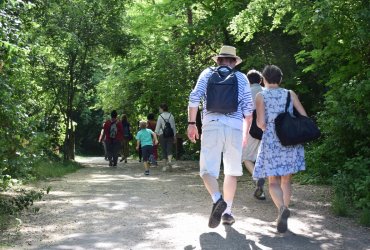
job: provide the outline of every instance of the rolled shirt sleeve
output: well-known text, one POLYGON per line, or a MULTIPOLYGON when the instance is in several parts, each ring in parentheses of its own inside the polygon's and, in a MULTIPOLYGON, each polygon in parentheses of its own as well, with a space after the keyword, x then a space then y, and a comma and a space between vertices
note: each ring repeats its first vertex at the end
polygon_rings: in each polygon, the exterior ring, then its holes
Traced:
POLYGON ((241 109, 244 116, 244 117, 247 116, 252 115, 254 109, 255 109, 252 97, 250 86, 248 79, 245 74, 241 73, 242 76, 245 80, 246 84, 244 85, 243 92, 241 96, 241 109))
POLYGON ((202 72, 198 78, 196 85, 192 91, 191 92, 189 98, 189 104, 188 102, 189 107, 198 107, 200 103, 203 99, 205 96, 206 91, 207 87, 208 78, 209 78, 212 72, 211 68, 207 68, 202 72))

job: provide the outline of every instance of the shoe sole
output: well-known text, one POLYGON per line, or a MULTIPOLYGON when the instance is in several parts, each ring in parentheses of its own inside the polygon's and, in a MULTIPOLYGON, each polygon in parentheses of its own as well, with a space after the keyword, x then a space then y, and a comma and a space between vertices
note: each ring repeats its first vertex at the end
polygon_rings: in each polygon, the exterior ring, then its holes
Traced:
POLYGON ((210 217, 209 220, 208 226, 211 228, 215 228, 220 224, 222 215, 224 211, 225 211, 227 207, 227 203, 224 201, 223 201, 219 203, 212 212, 210 217))
POLYGON ((280 233, 285 233, 287 231, 288 225, 287 220, 290 215, 290 212, 288 208, 285 208, 281 214, 278 219, 277 226, 277 231, 280 233))
POLYGON ((223 220, 222 224, 225 225, 229 225, 230 226, 235 223, 235 219, 231 219, 233 220, 223 220))

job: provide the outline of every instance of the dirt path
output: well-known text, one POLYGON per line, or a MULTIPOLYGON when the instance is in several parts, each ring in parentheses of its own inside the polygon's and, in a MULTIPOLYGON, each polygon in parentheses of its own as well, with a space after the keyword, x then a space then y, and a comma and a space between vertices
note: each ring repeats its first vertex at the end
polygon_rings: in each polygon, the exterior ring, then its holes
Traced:
POLYGON ((78 158, 87 167, 64 178, 45 184, 52 186, 52 192, 36 205, 41 208, 38 214, 31 214, 26 217, 19 232, 7 235, 10 247, 2 247, 6 249, 181 249, 189 250, 196 249, 295 249, 370 249, 370 230, 356 225, 351 220, 333 217, 329 211, 328 192, 327 188, 293 185, 294 194, 291 209, 293 214, 289 220, 290 232, 283 235, 278 235, 273 222, 276 218, 276 211, 269 196, 266 201, 257 201, 252 197, 253 183, 250 177, 246 175, 240 178, 233 211, 237 222, 231 227, 220 226, 214 230, 207 227, 208 219, 211 208, 211 201, 198 175, 198 167, 196 162, 177 162, 174 171, 170 173, 163 173, 157 168, 153 168, 150 176, 143 176, 143 166, 135 160, 130 160, 128 164, 119 164, 117 169, 108 168, 105 161, 100 158, 78 158))

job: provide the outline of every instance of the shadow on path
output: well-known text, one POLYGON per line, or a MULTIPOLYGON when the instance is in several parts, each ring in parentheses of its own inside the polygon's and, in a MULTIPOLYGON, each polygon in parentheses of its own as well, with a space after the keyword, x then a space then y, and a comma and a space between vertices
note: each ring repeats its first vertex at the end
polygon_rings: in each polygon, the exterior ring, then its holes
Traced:
POLYGON ((248 240, 245 235, 240 233, 234 228, 229 226, 225 226, 226 238, 222 237, 219 233, 215 232, 204 233, 199 236, 201 249, 205 250, 230 249, 238 250, 255 249, 262 249, 257 247, 254 241, 248 240))

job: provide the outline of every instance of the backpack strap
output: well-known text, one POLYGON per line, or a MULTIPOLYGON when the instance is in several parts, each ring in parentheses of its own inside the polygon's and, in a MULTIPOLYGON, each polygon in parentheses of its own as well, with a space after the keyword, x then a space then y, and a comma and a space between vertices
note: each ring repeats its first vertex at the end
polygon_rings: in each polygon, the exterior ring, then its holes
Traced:
MULTIPOLYGON (((166 124, 166 121, 162 115, 160 113, 160 116, 164 121, 166 124)), ((161 126, 162 131, 163 133, 163 131, 165 124, 164 125, 164 126, 161 126)))
POLYGON ((165 122, 169 122, 170 120, 170 118, 172 114, 170 112, 169 118, 168 116, 168 120, 164 119, 164 118, 161 114, 160 116, 165 122))
POLYGON ((290 103, 291 99, 290 92, 288 89, 287 99, 285 108, 285 112, 288 112, 288 110, 290 103))

